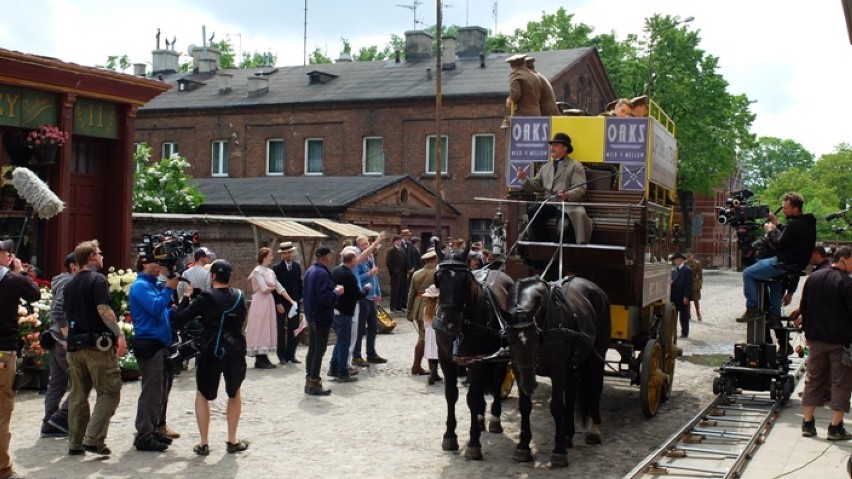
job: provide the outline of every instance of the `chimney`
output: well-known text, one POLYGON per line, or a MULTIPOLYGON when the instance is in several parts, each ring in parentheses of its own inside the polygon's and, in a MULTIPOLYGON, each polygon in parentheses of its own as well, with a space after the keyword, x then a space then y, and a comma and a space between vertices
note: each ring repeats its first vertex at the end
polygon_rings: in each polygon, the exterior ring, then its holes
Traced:
POLYGON ((193 71, 197 73, 208 73, 217 70, 221 53, 218 49, 210 46, 202 47, 196 47, 192 48, 193 67, 193 71), (212 62, 203 62, 204 59, 212 60, 212 62), (206 63, 206 65, 202 65, 202 63, 206 63))
POLYGON ((152 75, 177 73, 179 70, 179 59, 180 53, 172 50, 164 49, 152 50, 152 75))
POLYGON ((248 97, 259 97, 265 94, 269 91, 269 80, 267 77, 259 76, 251 76, 247 78, 248 82, 248 97))
POLYGON ((482 52, 486 51, 486 44, 487 32, 484 28, 476 26, 458 27, 458 58, 476 58, 482 52))
POLYGON ((350 54, 342 52, 339 57, 339 58, 335 60, 335 63, 339 63, 348 62, 350 63, 354 61, 353 60, 350 54))
POLYGON ((485 54, 482 52, 480 52, 479 56, 480 64, 480 68, 485 68, 486 64, 485 59, 485 54))
POLYGON ((457 39, 452 36, 444 36, 442 39, 443 50, 441 62, 442 60, 441 70, 448 70, 455 69, 456 53, 456 47, 457 39))
POLYGON ((395 59, 395 63, 400 63, 401 60, 400 55, 401 52, 397 49, 394 53, 395 59))
POLYGON ((133 66, 133 71, 135 76, 145 77, 146 75, 146 64, 142 63, 134 63, 133 66))
POLYGON ((426 74, 427 80, 432 80, 432 69, 431 67, 427 67, 426 70, 426 74))
POLYGON ((233 74, 229 73, 223 73, 218 73, 219 81, 219 94, 223 95, 230 93, 232 89, 231 86, 233 74))
POLYGON ((432 43, 433 37, 424 31, 419 30, 405 31, 406 40, 405 51, 406 62, 416 62, 422 60, 432 58, 432 43))

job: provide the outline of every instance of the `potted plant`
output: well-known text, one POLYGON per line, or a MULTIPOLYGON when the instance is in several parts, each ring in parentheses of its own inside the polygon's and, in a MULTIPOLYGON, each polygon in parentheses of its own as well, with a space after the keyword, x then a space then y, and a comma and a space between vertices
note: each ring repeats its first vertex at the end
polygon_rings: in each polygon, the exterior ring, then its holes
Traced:
POLYGON ((28 134, 26 138, 27 145, 31 149, 33 157, 29 164, 43 166, 51 165, 55 162, 55 157, 59 149, 68 139, 68 134, 61 131, 58 127, 47 124, 43 124, 28 134))
POLYGON ((137 359, 132 352, 128 352, 118 360, 121 371, 122 380, 127 381, 137 380, 140 378, 141 374, 137 359))

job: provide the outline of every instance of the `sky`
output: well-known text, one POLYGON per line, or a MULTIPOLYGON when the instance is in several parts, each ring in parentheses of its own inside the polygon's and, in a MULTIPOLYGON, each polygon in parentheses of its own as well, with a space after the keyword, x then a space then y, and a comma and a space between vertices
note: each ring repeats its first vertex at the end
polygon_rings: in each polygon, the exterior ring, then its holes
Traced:
MULTIPOLYGON (((575 16, 572 21, 593 26, 595 34, 614 32, 620 41, 631 33, 643 36, 644 18, 657 14, 696 18, 685 27, 700 33, 700 49, 720 59, 719 72, 729 83, 728 93, 747 95, 757 116, 752 128, 753 134, 794 140, 819 157, 844 142, 852 144, 852 128, 845 112, 852 97, 852 50, 840 0, 631 0, 444 0, 444 24, 475 25, 500 33, 509 33, 562 7, 575 16)), ((247 52, 270 51, 278 56, 278 66, 302 65, 306 22, 308 53, 319 47, 328 57, 337 58, 342 47, 341 38, 347 38, 356 53, 359 47, 377 45, 381 50, 393 34, 401 35, 414 28, 416 3, 417 29, 436 24, 436 0, 152 0, 127 2, 110 0, 41 0, 35 17, 31 2, 4 2, 3 19, 0 23, 0 48, 51 57, 83 65, 105 64, 109 55, 128 55, 133 63, 150 63, 158 27, 162 33, 161 41, 176 38, 176 50, 185 53, 190 44, 202 45, 202 25, 214 40, 229 39, 236 50, 247 52)))

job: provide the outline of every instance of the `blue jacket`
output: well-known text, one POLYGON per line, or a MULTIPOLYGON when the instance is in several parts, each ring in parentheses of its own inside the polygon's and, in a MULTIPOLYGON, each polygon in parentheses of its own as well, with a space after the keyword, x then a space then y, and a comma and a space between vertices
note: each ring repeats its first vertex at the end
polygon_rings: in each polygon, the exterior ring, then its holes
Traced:
POLYGON ((333 321, 333 311, 338 299, 338 295, 334 289, 335 285, 331 272, 323 264, 316 262, 307 271, 304 278, 303 303, 307 322, 314 322, 319 325, 326 326, 331 326, 333 321))
POLYGON ((372 284, 372 289, 367 294, 366 299, 373 299, 382 295, 378 277, 378 275, 370 277, 369 273, 372 269, 374 265, 374 255, 371 255, 369 259, 357 265, 355 269, 355 273, 360 283, 359 287, 363 287, 368 284, 372 284))
POLYGON ((157 340, 166 347, 171 346, 172 334, 170 320, 170 301, 174 291, 167 287, 157 287, 157 277, 140 272, 129 290, 129 308, 133 323, 134 331, 134 338, 142 340, 157 340))

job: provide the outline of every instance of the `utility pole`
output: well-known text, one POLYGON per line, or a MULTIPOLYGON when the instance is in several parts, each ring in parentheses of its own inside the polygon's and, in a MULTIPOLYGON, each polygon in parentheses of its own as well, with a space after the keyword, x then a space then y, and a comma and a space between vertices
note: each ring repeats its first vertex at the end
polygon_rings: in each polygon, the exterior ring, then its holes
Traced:
POLYGON ((307 64, 307 20, 308 4, 308 0, 305 0, 304 13, 304 18, 303 41, 303 66, 307 64))
POLYGON ((436 0, 437 13, 436 14, 436 38, 437 42, 436 81, 436 123, 435 146, 435 190, 436 194, 435 215, 435 235, 444 240, 442 233, 442 217, 443 195, 441 181, 442 173, 442 138, 441 134, 442 82, 442 4, 441 0, 436 0))

